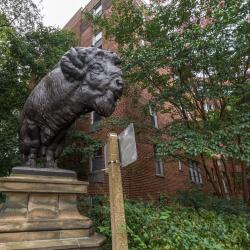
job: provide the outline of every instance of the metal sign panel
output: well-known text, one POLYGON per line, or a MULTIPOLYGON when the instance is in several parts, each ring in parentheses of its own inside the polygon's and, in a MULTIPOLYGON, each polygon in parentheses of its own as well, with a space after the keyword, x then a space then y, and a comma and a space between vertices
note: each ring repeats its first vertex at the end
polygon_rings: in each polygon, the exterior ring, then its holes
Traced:
POLYGON ((136 145, 134 127, 132 122, 123 132, 118 135, 120 152, 121 163, 122 167, 124 167, 136 161, 137 159, 137 150, 136 145))

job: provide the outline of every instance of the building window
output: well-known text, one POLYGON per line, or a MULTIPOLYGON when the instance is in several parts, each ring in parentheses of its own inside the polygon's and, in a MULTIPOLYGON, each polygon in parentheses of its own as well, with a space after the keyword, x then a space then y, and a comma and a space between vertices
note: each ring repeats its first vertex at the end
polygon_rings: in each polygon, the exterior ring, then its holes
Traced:
POLYGON ((102 116, 100 116, 97 112, 93 111, 92 113, 91 111, 91 125, 92 125, 99 122, 100 120, 101 122, 102 116))
POLYGON ((156 156, 156 147, 154 144, 154 149, 155 163, 156 175, 159 176, 164 176, 164 165, 162 159, 157 159, 156 156))
POLYGON ((94 112, 91 112, 90 122, 91 126, 91 130, 94 131, 98 130, 100 127, 100 121, 102 120, 102 116, 100 116, 97 112, 93 111, 94 112))
POLYGON ((93 9, 93 14, 94 16, 98 16, 102 14, 102 5, 100 0, 99 4, 98 2, 93 9))
POLYGON ((154 110, 150 104, 149 106, 149 112, 151 120, 151 123, 154 128, 158 128, 158 121, 156 112, 154 110))
POLYGON ((100 148, 94 155, 91 159, 90 157, 90 172, 93 173, 104 169, 105 168, 104 159, 103 148, 100 148))
POLYGON ((197 184, 201 184, 203 183, 202 180, 201 169, 200 171, 199 163, 197 161, 189 160, 188 159, 189 170, 190 178, 192 182, 197 184))
POLYGON ((163 165, 163 161, 161 159, 157 160, 158 159, 155 160, 156 174, 158 176, 164 176, 163 165))
POLYGON ((192 116, 190 112, 191 111, 188 111, 184 110, 186 116, 188 120, 192 120, 192 116))
POLYGON ((210 103, 205 102, 203 106, 205 112, 208 113, 210 111, 214 110, 214 105, 212 104, 208 104, 210 103))
POLYGON ((92 45, 99 48, 102 48, 102 32, 98 32, 100 33, 96 33, 93 37, 92 45))

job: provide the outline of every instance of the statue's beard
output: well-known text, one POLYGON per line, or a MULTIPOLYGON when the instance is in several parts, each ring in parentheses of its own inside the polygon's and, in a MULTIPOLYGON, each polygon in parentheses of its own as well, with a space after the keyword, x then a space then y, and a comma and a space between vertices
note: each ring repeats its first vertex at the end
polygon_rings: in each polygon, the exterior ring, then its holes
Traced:
POLYGON ((107 91, 105 95, 98 97, 95 99, 93 107, 94 109, 99 115, 107 117, 111 115, 114 112, 115 108, 115 99, 113 94, 111 90, 107 91))

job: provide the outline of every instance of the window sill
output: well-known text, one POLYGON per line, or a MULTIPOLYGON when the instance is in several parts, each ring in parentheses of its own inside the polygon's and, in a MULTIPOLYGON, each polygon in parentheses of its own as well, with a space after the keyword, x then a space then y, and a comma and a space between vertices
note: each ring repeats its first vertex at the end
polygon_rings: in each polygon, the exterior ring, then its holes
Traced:
POLYGON ((96 174, 100 173, 105 172, 106 169, 105 168, 103 169, 89 172, 91 173, 89 174, 96 174))
POLYGON ((154 175, 157 177, 164 178, 166 177, 163 175, 158 174, 154 175))
POLYGON ((202 183, 197 183, 192 181, 190 182, 194 185, 198 185, 202 186, 204 184, 202 183))

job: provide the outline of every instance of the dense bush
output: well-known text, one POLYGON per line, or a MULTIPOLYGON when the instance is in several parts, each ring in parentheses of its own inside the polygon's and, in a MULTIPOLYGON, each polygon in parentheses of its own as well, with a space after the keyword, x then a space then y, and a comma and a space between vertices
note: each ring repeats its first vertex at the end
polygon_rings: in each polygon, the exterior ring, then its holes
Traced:
POLYGON ((218 213, 222 213, 238 215, 246 215, 250 214, 250 211, 248 207, 244 204, 242 200, 234 198, 235 199, 232 198, 229 200, 223 198, 219 198, 215 196, 209 196, 205 194, 201 190, 197 189, 188 189, 190 190, 179 191, 177 197, 176 195, 175 201, 181 205, 185 206, 192 207, 197 210, 202 209, 204 209, 214 211, 218 213))
MULTIPOLYGON (((232 249, 250 249, 250 223, 246 218, 234 215, 218 214, 216 212, 200 209, 198 214, 193 208, 184 208, 178 205, 172 206, 156 206, 150 203, 146 203, 126 200, 125 205, 127 226, 129 245, 129 250, 151 249, 155 250, 172 249, 178 249, 182 250, 189 249, 209 249, 213 250, 232 249)), ((95 221, 97 231, 107 237, 107 249, 111 249, 111 241, 110 212, 108 202, 103 202, 95 204, 89 213, 89 217, 95 221)))

